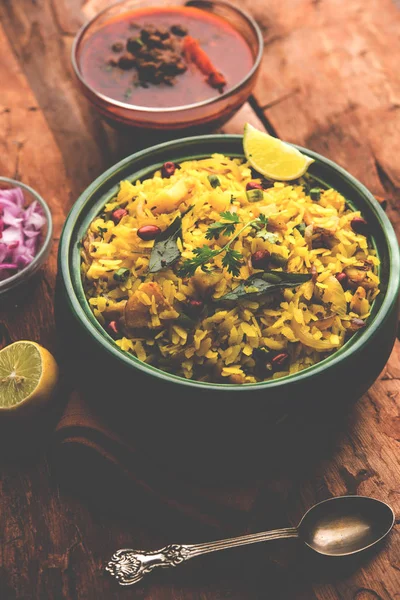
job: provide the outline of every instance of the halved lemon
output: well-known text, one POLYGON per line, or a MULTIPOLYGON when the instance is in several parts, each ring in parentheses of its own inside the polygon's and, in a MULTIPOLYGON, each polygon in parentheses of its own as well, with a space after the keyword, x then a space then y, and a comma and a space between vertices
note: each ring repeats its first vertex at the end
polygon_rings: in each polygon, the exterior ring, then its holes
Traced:
POLYGON ((56 389, 59 376, 59 370, 55 359, 49 351, 34 341, 18 341, 0 350, 0 412, 13 412, 23 408, 37 408, 47 403, 52 397, 56 389))
POLYGON ((257 129, 247 122, 244 127, 243 146, 245 156, 252 167, 258 172, 266 178, 278 181, 288 181, 296 179, 302 176, 307 170, 309 166, 314 160, 305 155, 295 148, 279 139, 257 129))

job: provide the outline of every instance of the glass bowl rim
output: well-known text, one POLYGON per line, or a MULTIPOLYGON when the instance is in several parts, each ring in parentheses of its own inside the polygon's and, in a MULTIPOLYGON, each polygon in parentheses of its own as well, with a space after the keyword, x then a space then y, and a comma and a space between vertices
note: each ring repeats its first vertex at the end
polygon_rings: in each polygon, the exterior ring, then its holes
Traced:
POLYGON ((3 182, 26 191, 33 196, 36 201, 38 201, 44 212, 47 225, 47 232, 40 249, 31 262, 15 274, 0 282, 0 293, 8 291, 23 280, 27 276, 31 275, 37 266, 41 264, 42 260, 45 258, 52 239, 53 229, 53 224, 51 212, 49 206, 39 193, 31 187, 26 184, 14 179, 8 177, 0 176, 0 183, 3 182))
MULTIPOLYGON (((97 13, 80 28, 76 34, 73 43, 71 51, 71 60, 74 72, 76 76, 84 87, 92 93, 95 97, 116 107, 131 111, 136 111, 146 113, 170 113, 183 112, 212 104, 225 99, 233 95, 249 81, 257 71, 260 65, 263 54, 264 47, 264 43, 261 30, 255 19, 245 11, 225 0, 212 0, 213 3, 222 5, 237 13, 250 24, 257 37, 258 50, 252 67, 243 79, 242 79, 233 87, 218 96, 214 97, 195 103, 169 107, 148 107, 144 105, 137 105, 121 102, 103 94, 88 84, 81 73, 78 63, 77 56, 78 47, 84 34, 98 18, 111 9, 121 4, 121 5, 127 0, 117 0, 97 13)), ((209 0, 196 0, 199 2, 209 3, 209 0)))
POLYGON ((400 289, 400 253, 395 232, 387 216, 373 195, 364 185, 341 166, 318 153, 294 144, 291 145, 334 170, 358 191, 371 206, 379 222, 379 226, 384 236, 390 260, 390 274, 386 291, 380 307, 369 327, 357 333, 357 337, 351 345, 347 344, 321 361, 299 372, 280 378, 255 383, 237 384, 202 382, 182 377, 147 364, 120 350, 113 340, 102 334, 93 315, 89 315, 83 306, 76 290, 72 274, 74 270, 70 255, 77 220, 91 196, 106 180, 133 160, 155 151, 182 145, 187 142, 198 143, 213 139, 227 140, 229 137, 232 141, 242 139, 241 135, 210 134, 177 139, 152 146, 128 156, 105 171, 86 188, 74 204, 65 222, 59 244, 59 272, 61 273, 67 302, 76 319, 95 344, 111 357, 124 363, 126 367, 139 371, 145 375, 158 378, 170 383, 203 390, 242 392, 271 389, 294 385, 298 382, 310 379, 328 367, 334 367, 362 349, 371 337, 384 323, 393 308, 400 289))

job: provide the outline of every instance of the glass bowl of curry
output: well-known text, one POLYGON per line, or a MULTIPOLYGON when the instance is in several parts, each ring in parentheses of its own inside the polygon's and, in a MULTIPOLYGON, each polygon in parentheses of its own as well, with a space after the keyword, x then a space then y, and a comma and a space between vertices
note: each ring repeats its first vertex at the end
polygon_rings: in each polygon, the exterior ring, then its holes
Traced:
POLYGON ((263 39, 257 23, 239 8, 221 0, 178 0, 172 5, 165 0, 123 0, 112 5, 99 13, 78 32, 72 48, 72 62, 79 86, 91 103, 109 122, 146 129, 175 130, 218 127, 230 118, 248 98, 255 84, 263 51, 263 39))

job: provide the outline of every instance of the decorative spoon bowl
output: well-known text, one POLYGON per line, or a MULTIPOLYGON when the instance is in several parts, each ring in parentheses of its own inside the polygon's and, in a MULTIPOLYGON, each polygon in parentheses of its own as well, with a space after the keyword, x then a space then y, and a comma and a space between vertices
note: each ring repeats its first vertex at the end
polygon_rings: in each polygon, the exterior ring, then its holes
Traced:
POLYGON ((292 527, 253 534, 206 543, 185 545, 171 544, 159 550, 150 552, 127 549, 121 549, 116 552, 106 566, 106 571, 116 578, 119 584, 125 586, 137 583, 147 574, 157 567, 173 567, 191 558, 212 552, 265 541, 288 538, 297 538, 318 554, 334 557, 351 555, 362 551, 376 544, 386 536, 392 528, 395 520, 394 512, 389 505, 376 499, 362 496, 341 496, 320 502, 307 511, 297 527, 292 527))

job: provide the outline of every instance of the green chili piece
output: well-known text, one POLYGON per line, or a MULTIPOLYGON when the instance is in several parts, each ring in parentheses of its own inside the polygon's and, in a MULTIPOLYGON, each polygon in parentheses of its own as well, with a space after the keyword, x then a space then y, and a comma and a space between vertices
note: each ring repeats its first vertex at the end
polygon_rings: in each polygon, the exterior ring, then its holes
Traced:
POLYGON ((269 260, 271 262, 277 266, 282 267, 282 268, 286 266, 288 261, 281 255, 277 253, 271 253, 269 260))
POLYGON ((254 189, 248 190, 246 191, 246 195, 249 202, 255 202, 263 199, 263 190, 256 188, 258 189, 254 189))
POLYGON ((113 276, 114 280, 115 280, 119 282, 124 282, 128 279, 130 272, 131 271, 127 268, 119 268, 114 274, 113 276))
POLYGON ((294 228, 298 230, 300 234, 304 237, 305 230, 306 228, 306 224, 303 222, 295 226, 294 228))
POLYGON ((320 200, 321 192, 320 188, 311 188, 310 191, 310 198, 314 201, 318 201, 320 200))
POLYGON ((210 183, 210 185, 214 188, 218 187, 222 184, 221 183, 219 179, 218 176, 214 175, 208 175, 208 179, 210 183))

